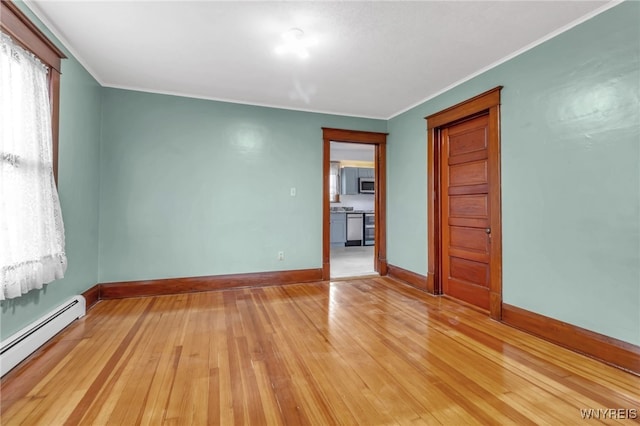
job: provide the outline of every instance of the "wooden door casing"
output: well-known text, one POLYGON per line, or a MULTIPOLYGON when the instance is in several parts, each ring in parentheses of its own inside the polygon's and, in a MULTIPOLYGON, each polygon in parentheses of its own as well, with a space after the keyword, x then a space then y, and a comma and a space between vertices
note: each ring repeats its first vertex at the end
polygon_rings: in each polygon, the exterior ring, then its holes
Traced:
MULTIPOLYGON (((451 257, 445 265, 444 238, 453 239, 454 246, 459 245, 461 234, 466 232, 469 242, 461 244, 473 245, 462 251, 474 259, 466 259, 454 250, 454 276, 465 281, 470 277, 478 286, 487 288, 481 298, 485 310, 488 297, 488 308, 491 318, 500 320, 502 316, 502 247, 501 224, 500 143, 500 94, 502 85, 441 111, 426 117, 428 130, 427 153, 427 170, 428 258, 427 291, 433 294, 441 294, 445 291, 444 276, 451 276, 451 257), (443 140, 452 126, 461 124, 483 115, 488 123, 486 130, 487 158, 485 166, 480 159, 482 154, 462 143, 456 148, 454 162, 471 163, 468 167, 459 167, 452 177, 453 191, 480 189, 481 184, 488 187, 487 198, 483 201, 481 191, 456 194, 468 197, 454 197, 453 206, 446 205, 447 213, 453 209, 454 223, 472 225, 465 232, 455 228, 452 236, 447 217, 445 221, 442 204, 451 202, 442 195, 443 175, 443 140), (487 268, 478 265, 488 255, 487 268), (481 214, 485 205, 487 210, 486 219, 481 214), (466 185, 461 184, 468 178, 472 180, 466 185), (444 235, 443 229, 447 229, 448 235, 444 235), (490 237, 486 233, 486 229, 490 229, 490 237), (489 226, 480 228, 488 222, 489 226)), ((459 294, 450 296, 460 298, 459 294)))
POLYGON ((330 142, 358 143, 371 145, 375 146, 375 165, 374 169, 375 179, 375 195, 374 199, 375 221, 374 269, 381 276, 387 275, 388 268, 386 256, 386 143, 387 133, 328 128, 323 127, 323 213, 322 280, 330 280, 330 213, 329 190, 330 156, 330 142))

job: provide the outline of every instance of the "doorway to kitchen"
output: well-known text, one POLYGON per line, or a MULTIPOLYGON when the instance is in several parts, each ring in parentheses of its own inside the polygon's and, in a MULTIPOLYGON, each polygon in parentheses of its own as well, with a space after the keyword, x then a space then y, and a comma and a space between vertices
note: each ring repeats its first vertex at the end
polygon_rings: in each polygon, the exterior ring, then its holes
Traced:
POLYGON ((375 231, 375 149, 374 145, 337 142, 331 141, 330 146, 330 239, 330 270, 331 278, 351 277, 375 274, 374 263, 375 231))
POLYGON ((350 277, 375 274, 386 275, 387 271, 386 252, 386 225, 385 221, 386 179, 386 134, 382 133, 323 128, 323 279, 350 277))

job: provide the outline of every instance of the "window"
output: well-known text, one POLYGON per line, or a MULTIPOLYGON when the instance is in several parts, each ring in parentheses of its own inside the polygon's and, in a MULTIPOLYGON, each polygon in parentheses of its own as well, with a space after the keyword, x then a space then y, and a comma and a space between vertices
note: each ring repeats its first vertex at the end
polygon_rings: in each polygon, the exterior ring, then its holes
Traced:
POLYGON ((28 19, 12 2, 2 1, 0 7, 0 120, 0 300, 17 297, 34 288, 41 288, 43 284, 62 277, 66 268, 66 256, 64 252, 64 231, 55 181, 57 174, 57 143, 60 61, 64 56, 28 19))
POLYGON ((46 65, 51 69, 48 75, 48 84, 50 97, 54 175, 57 183, 58 151, 58 139, 59 95, 61 66, 61 62, 66 56, 42 33, 16 5, 9 1, 0 0, 0 30, 11 37, 15 42, 34 54, 46 65))
POLYGON ((340 202, 340 162, 335 162, 330 162, 329 187, 329 194, 330 202, 340 202))

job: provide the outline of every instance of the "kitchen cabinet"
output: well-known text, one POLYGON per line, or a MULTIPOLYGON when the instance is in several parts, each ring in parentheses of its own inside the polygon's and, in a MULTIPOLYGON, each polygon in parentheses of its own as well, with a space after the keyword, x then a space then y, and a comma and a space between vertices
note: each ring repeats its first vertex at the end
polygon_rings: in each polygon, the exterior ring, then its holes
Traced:
POLYGON ((346 213, 330 213, 330 244, 336 246, 344 246, 346 242, 346 213))
POLYGON ((349 167, 345 167, 341 169, 341 194, 346 195, 355 195, 359 194, 358 185, 359 184, 358 179, 361 178, 375 178, 375 173, 374 168, 365 168, 349 167))
POLYGON ((343 195, 354 195, 358 194, 358 187, 359 169, 355 167, 343 167, 341 174, 342 185, 341 190, 343 195))
POLYGON ((375 177, 375 173, 374 168, 358 168, 358 177, 361 178, 373 178, 375 177))

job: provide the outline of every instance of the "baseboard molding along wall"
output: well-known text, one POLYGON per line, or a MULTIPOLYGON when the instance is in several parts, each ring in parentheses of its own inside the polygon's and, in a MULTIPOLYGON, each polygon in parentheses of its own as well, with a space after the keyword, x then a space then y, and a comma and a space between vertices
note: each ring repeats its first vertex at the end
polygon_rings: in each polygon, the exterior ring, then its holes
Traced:
POLYGON ((394 265, 388 264, 388 276, 399 280, 404 282, 423 291, 427 291, 427 277, 423 275, 404 269, 394 265))
POLYGON ((519 329, 566 348, 635 374, 640 376, 640 347, 635 345, 570 324, 510 305, 503 303, 502 322, 508 325, 519 329))
POLYGON ((264 286, 322 281, 322 269, 311 269, 240 274, 219 275, 196 277, 162 279, 121 282, 101 283, 99 287, 99 298, 102 300, 146 296, 188 293, 234 288, 264 286))

